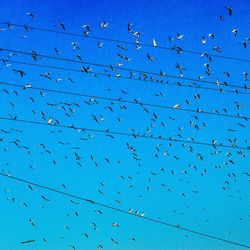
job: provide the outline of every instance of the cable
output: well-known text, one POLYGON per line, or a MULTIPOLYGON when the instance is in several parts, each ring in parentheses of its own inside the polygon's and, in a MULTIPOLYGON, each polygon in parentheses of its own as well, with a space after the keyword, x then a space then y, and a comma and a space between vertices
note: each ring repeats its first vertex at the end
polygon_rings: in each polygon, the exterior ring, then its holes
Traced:
MULTIPOLYGON (((143 74, 147 74, 157 76, 161 76, 163 77, 160 73, 155 72, 151 72, 140 70, 128 68, 112 66, 113 65, 102 64, 98 63, 94 63, 86 61, 79 61, 71 59, 66 58, 62 58, 49 55, 39 54, 36 53, 35 56, 37 56, 45 58, 58 60, 76 63, 81 64, 86 64, 99 67, 111 68, 116 69, 143 74)), ((202 80, 192 78, 176 76, 172 75, 164 74, 164 76, 164 77, 184 80, 203 83, 210 84, 218 86, 230 87, 248 90, 250 88, 246 86, 242 86, 231 84, 219 84, 215 82, 212 81, 202 80)), ((5 51, 22 54, 29 55, 31 56, 35 54, 18 50, 15 50, 0 48, 0 51, 5 51)))
MULTIPOLYGON (((180 82, 174 83, 164 82, 162 79, 161 81, 144 79, 127 77, 128 76, 124 76, 118 75, 120 76, 108 74, 97 72, 90 71, 92 73, 94 77, 95 76, 99 75, 111 78, 118 78, 130 80, 134 80, 144 82, 155 83, 159 84, 175 86, 182 87, 194 88, 201 89, 217 91, 221 93, 228 92, 232 93, 241 94, 250 95, 250 93, 245 92, 241 92, 236 89, 234 90, 229 90, 206 87, 203 87, 199 85, 198 86, 190 84, 189 85, 181 84, 180 82)), ((8 62, 24 65, 39 67, 43 67, 53 69, 82 73, 84 71, 75 69, 70 68, 60 67, 50 65, 38 64, 31 63, 20 61, 8 60, 8 62)), ((90 73, 85 73, 88 74, 90 73)))
MULTIPOLYGON (((107 100, 112 101, 126 103, 144 106, 154 107, 159 108, 168 109, 180 111, 189 112, 207 115, 212 115, 226 117, 232 118, 243 119, 247 121, 250 119, 250 117, 243 116, 238 114, 237 115, 225 114, 213 112, 205 111, 201 109, 194 110, 192 109, 179 108, 175 108, 171 106, 167 106, 149 103, 147 103, 141 102, 137 100, 133 101, 127 100, 120 98, 111 98, 102 96, 98 96, 80 93, 70 92, 66 91, 62 91, 45 88, 36 87, 30 86, 29 89, 44 91, 55 93, 59 93, 61 94, 78 96, 92 98, 103 100, 107 100)), ((24 88, 24 86, 22 85, 6 83, 7 82, 0 82, 1 85, 3 85, 15 87, 24 88)))
MULTIPOLYGON (((136 45, 136 43, 134 42, 127 41, 102 37, 93 36, 89 35, 87 36, 77 33, 62 31, 60 31, 49 29, 37 27, 26 25, 17 24, 6 22, 0 22, 0 24, 6 25, 9 27, 13 26, 15 27, 31 29, 35 30, 48 32, 53 33, 68 35, 80 37, 88 39, 91 39, 105 41, 119 43, 127 44, 132 45, 136 45)), ((235 57, 219 55, 215 54, 208 54, 212 57, 214 57, 224 59, 246 62, 250 62, 250 60, 248 59, 235 57)), ((174 51, 174 49, 170 47, 160 46, 156 46, 148 44, 140 43, 140 46, 148 47, 152 48, 165 50, 174 51)), ((194 51, 190 50, 183 50, 182 48, 182 52, 199 55, 203 55, 203 52, 194 51)))
POLYGON ((0 173, 1 176, 6 177, 12 180, 16 181, 30 185, 43 189, 53 192, 58 194, 76 199, 92 204, 106 208, 125 214, 149 221, 169 227, 184 231, 204 237, 224 242, 230 244, 235 245, 246 248, 250 248, 250 246, 244 244, 214 236, 209 234, 204 233, 187 228, 177 225, 176 225, 156 219, 144 216, 139 216, 133 213, 131 213, 125 210, 114 207, 110 205, 105 204, 89 199, 83 198, 79 196, 75 195, 55 189, 50 187, 33 182, 6 174, 0 173))
POLYGON ((110 129, 104 130, 88 128, 75 127, 74 125, 68 125, 70 126, 58 124, 45 123, 37 121, 33 121, 21 119, 4 117, 0 116, 0 120, 4 120, 18 122, 32 124, 49 126, 54 127, 67 128, 74 129, 80 131, 87 131, 101 133, 112 138, 114 138, 113 134, 114 135, 125 136, 136 138, 140 138, 158 140, 168 141, 172 142, 183 143, 192 144, 196 145, 211 146, 215 148, 220 147, 224 148, 228 148, 244 150, 250 150, 250 146, 246 147, 239 146, 233 145, 225 145, 221 143, 220 144, 216 144, 216 142, 212 143, 204 142, 196 142, 193 140, 181 140, 169 137, 170 138, 167 138, 159 136, 154 136, 152 135, 148 136, 132 133, 133 134, 127 133, 114 131, 110 131, 110 129))

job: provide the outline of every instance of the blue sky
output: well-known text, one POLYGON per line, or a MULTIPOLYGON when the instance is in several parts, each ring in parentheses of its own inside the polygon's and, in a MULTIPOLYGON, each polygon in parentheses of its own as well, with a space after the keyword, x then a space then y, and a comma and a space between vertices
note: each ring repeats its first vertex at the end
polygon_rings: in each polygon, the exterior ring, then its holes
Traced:
MULTIPOLYGON (((1 121, 0 129, 12 132, 7 135, 1 130, 0 158, 2 172, 10 171, 12 175, 63 190, 62 184, 66 185, 68 192, 126 210, 132 209, 145 212, 147 216, 209 234, 249 245, 250 220, 249 213, 250 200, 248 192, 249 182, 248 177, 242 173, 249 171, 249 151, 244 151, 245 157, 241 157, 236 149, 217 148, 193 145, 194 153, 188 151, 188 143, 184 148, 181 143, 117 136, 113 139, 102 134, 6 121, 1 121), (132 156, 127 144, 135 148, 140 165, 132 156), (77 164, 75 152, 81 157, 81 167, 77 164), (50 152, 45 152, 41 144, 50 152), (198 159, 201 154, 205 160, 198 159), (19 146, 14 146, 15 139, 19 146), (19 133, 12 129, 24 131, 19 133)), ((213 48, 218 45, 222 50, 221 55, 249 59, 249 48, 245 49, 241 43, 249 36, 249 1, 243 1, 123 1, 13 1, 3 0, 1 4, 0 21, 59 30, 62 21, 68 32, 83 33, 82 25, 87 24, 91 27, 90 35, 134 42, 136 38, 127 32, 127 24, 132 22, 134 30, 141 32, 140 42, 150 45, 155 38, 159 46, 180 46, 184 49, 216 54, 213 48), (109 22, 108 29, 99 29, 102 21, 109 22), (225 6, 233 7, 233 15, 229 16, 225 6), (27 16, 27 11, 35 14, 34 21, 27 16), (232 29, 239 29, 237 36, 232 35, 232 29), (182 40, 177 39, 177 32, 184 35, 182 40), (168 36, 175 37, 172 45, 168 40, 168 36), (202 36, 206 37, 206 45, 201 43, 202 36), (215 34, 215 40, 207 36, 211 33, 215 34), (218 21, 221 14, 226 21, 218 21)), ((106 249, 127 249, 154 250, 183 249, 187 250, 206 249, 242 249, 235 246, 142 220, 138 218, 87 204, 74 205, 66 198, 54 193, 36 188, 32 191, 25 185, 0 177, 0 198, 2 230, 0 236, 0 248, 4 250, 25 249, 44 249, 48 250, 71 249, 73 244, 77 249, 96 249, 99 243, 106 249), (35 238, 35 243, 23 245, 19 242, 35 238), (41 195, 50 198, 50 202, 43 201, 41 195), (120 228, 113 227, 112 222, 119 222, 120 228), (36 222, 34 228, 29 222, 29 218, 36 222), (120 244, 114 244, 110 238, 116 239, 120 244), (97 230, 93 230, 93 221, 97 226, 97 230), (82 233, 89 234, 88 240, 82 233), (10 201, 15 196, 15 202, 10 201), (104 214, 97 213, 98 209, 104 214)), ((140 105, 125 104, 127 109, 121 109, 122 103, 98 100, 99 104, 85 105, 89 98, 45 92, 44 97, 35 90, 1 85, 0 116, 43 122, 41 112, 45 113, 46 119, 59 120, 60 124, 130 133, 132 128, 141 134, 187 139, 192 137, 195 141, 208 142, 215 140, 229 145, 236 137, 238 146, 249 147, 249 133, 248 122, 241 119, 148 107, 149 113, 145 112, 140 105), (69 106, 64 104, 69 102, 74 110, 70 116, 69 106), (194 129, 190 122, 199 125, 200 130, 194 129), (93 115, 99 118, 97 124, 93 119, 93 115), (159 117, 155 122, 153 112, 159 117), (114 112, 108 110, 112 105, 114 112), (146 132, 150 127, 153 132, 146 132)), ((225 81, 238 86, 245 84, 242 73, 248 71, 250 63, 213 57, 213 63, 198 55, 186 53, 179 55, 173 51, 146 47, 136 50, 132 45, 104 42, 102 49, 98 48, 97 43, 104 41, 32 30, 27 32, 19 28, 7 29, 5 25, 0 25, 4 30, 0 32, 0 48, 29 52, 33 50, 41 54, 56 56, 54 48, 58 49, 62 58, 77 59, 77 53, 86 61, 117 66, 118 62, 123 62, 123 67, 152 72, 165 72, 170 75, 178 76, 177 63, 185 67, 185 77, 197 79, 202 75, 206 81, 225 81), (206 76, 204 63, 210 63, 213 72, 212 76, 206 76), (118 57, 117 53, 126 54, 132 61, 127 62, 118 57), (147 53, 157 59, 152 62, 147 59, 147 53), (73 49, 72 42, 78 43, 81 49, 73 49), (126 51, 116 48, 118 44, 127 47, 126 51), (224 73, 230 71, 230 79, 224 73)), ((211 112, 217 111, 223 113, 225 108, 228 114, 250 116, 248 95, 172 86, 141 81, 103 77, 93 77, 89 74, 23 65, 13 63, 8 67, 1 63, 0 82, 23 85, 30 84, 36 87, 130 100, 138 99, 142 102, 170 106, 179 105, 183 108, 200 109, 211 112), (21 69, 27 74, 21 77, 12 69, 21 69), (52 81, 40 76, 50 71, 52 81), (194 98, 199 93, 200 99, 194 98)), ((75 69, 82 69, 80 64, 41 58, 36 62, 29 56, 19 54, 9 57, 14 60, 75 69)), ((1 57, 6 59, 9 53, 0 50, 1 57)), ((103 72, 103 68, 92 67, 94 71, 103 72)), ((190 84, 187 80, 180 79, 181 84, 190 84)), ((205 87, 218 87, 208 84, 200 84, 205 87)), ((166 78, 171 84, 177 80, 166 78)), ((125 77, 127 72, 119 71, 125 77)), ((235 88, 227 87, 229 91, 235 88)))

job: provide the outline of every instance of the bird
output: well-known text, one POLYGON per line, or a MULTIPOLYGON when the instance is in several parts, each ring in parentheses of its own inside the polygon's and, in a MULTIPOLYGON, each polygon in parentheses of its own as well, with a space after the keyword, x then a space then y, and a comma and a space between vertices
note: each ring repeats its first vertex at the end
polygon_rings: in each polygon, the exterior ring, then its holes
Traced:
POLYGON ((233 29, 232 32, 234 36, 237 36, 238 32, 238 29, 233 29))
POLYGON ((32 18, 32 21, 35 17, 35 15, 31 12, 26 12, 28 13, 24 13, 30 17, 31 20, 32 18))
POLYGON ((243 44, 243 46, 246 50, 247 46, 247 42, 245 41, 244 41, 239 44, 243 44))
POLYGON ((177 33, 177 40, 182 40, 184 35, 179 33, 178 31, 177 33))
POLYGON ((225 6, 225 8, 228 12, 229 15, 232 16, 232 8, 228 6, 225 6))
POLYGON ((21 244, 26 244, 33 243, 37 240, 25 240, 27 241, 22 241, 21 244))
POLYGON ((151 56, 147 53, 147 57, 149 61, 155 61, 155 58, 151 56))
POLYGON ((109 23, 105 21, 102 21, 100 25, 101 30, 102 29, 106 29, 108 27, 109 23))
POLYGON ((62 21, 59 25, 62 29, 63 30, 65 31, 66 30, 65 25, 62 21))
POLYGON ((153 46, 156 47, 157 47, 157 43, 155 39, 153 39, 153 46))

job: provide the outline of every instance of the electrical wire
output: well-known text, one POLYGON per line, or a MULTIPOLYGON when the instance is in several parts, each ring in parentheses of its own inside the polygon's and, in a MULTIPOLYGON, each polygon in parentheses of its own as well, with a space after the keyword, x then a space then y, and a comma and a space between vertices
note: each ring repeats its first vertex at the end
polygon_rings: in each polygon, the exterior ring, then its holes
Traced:
MULTIPOLYGON (((228 92, 237 94, 241 94, 250 95, 250 93, 238 91, 237 89, 233 90, 228 90, 215 88, 205 87, 199 85, 187 84, 189 85, 183 84, 179 83, 181 82, 174 83, 164 82, 162 79, 161 81, 136 78, 134 78, 126 76, 118 75, 120 76, 114 75, 109 74, 111 73, 106 73, 95 72, 91 71, 93 77, 94 76, 99 76, 97 75, 104 76, 110 78, 119 78, 129 80, 137 80, 135 81, 154 83, 161 84, 165 86, 174 86, 192 88, 200 89, 217 91, 221 93, 228 92)), ((69 71, 81 73, 85 73, 84 70, 80 70, 69 68, 55 66, 42 64, 38 64, 20 61, 10 60, 8 60, 8 62, 15 63, 17 64, 30 66, 41 67, 59 70, 69 71)), ((85 72, 87 75, 91 74, 85 72)))
MULTIPOLYGON (((139 105, 142 107, 145 106, 160 108, 165 109, 176 110, 178 111, 189 112, 207 115, 212 115, 224 117, 242 119, 248 121, 250 117, 244 116, 239 114, 235 115, 224 113, 213 112, 205 111, 202 109, 193 110, 195 109, 177 108, 170 106, 142 102, 136 99, 133 101, 120 98, 112 98, 103 96, 99 96, 81 93, 71 92, 67 91, 53 90, 53 89, 37 87, 29 86, 29 88, 27 89, 43 91, 68 95, 78 96, 91 98, 103 100, 110 101, 125 103, 139 105)), ((22 88, 22 89, 26 88, 23 85, 7 83, 5 82, 0 82, 0 85, 4 85, 8 86, 22 88)))
POLYGON ((3 120, 15 122, 19 122, 28 124, 43 125, 45 126, 56 127, 74 129, 80 131, 84 131, 95 132, 104 134, 109 137, 114 139, 114 135, 125 136, 136 138, 140 138, 156 140, 170 141, 171 142, 184 143, 197 145, 210 146, 214 147, 215 149, 218 147, 235 149, 244 150, 250 150, 250 146, 246 147, 239 146, 233 145, 226 145, 222 143, 217 144, 216 141, 210 143, 206 142, 199 142, 192 140, 183 140, 172 138, 171 137, 167 138, 160 136, 155 136, 151 135, 149 136, 143 135, 138 134, 140 133, 135 133, 135 132, 131 134, 117 131, 112 131, 109 129, 103 130, 90 128, 76 127, 73 125, 68 125, 57 124, 47 123, 36 121, 27 120, 21 119, 17 119, 15 115, 13 116, 16 118, 12 118, 4 117, 0 116, 0 120, 3 120))
POLYGON ((211 239, 238 246, 250 249, 250 246, 248 245, 218 237, 210 234, 204 233, 188 228, 162 221, 158 219, 154 219, 146 216, 140 216, 125 210, 109 205, 100 202, 85 198, 65 192, 56 189, 43 185, 33 182, 27 180, 2 173, 0 173, 1 176, 9 179, 30 185, 56 193, 65 196, 79 200, 83 201, 84 202, 102 207, 118 212, 132 216, 141 219, 173 228, 190 233, 204 237, 211 239))
MULTIPOLYGON (((156 72, 152 72, 146 71, 130 68, 118 67, 110 65, 104 64, 96 63, 85 61, 80 61, 67 58, 62 58, 49 55, 40 54, 32 52, 26 52, 18 50, 14 50, 10 49, 0 48, 0 51, 5 51, 27 55, 45 58, 52 59, 69 62, 81 64, 85 64, 100 67, 110 68, 115 69, 143 74, 158 76, 169 78, 177 79, 186 80, 194 82, 198 82, 203 83, 210 84, 218 86, 237 88, 242 89, 249 90, 250 88, 246 86, 247 85, 243 86, 233 84, 223 83, 219 83, 211 81, 204 80, 186 77, 171 75, 165 73, 164 75, 156 72)), ((10 62, 12 61, 10 60, 6 60, 10 62)))
MULTIPOLYGON (((51 29, 44 28, 31 26, 29 25, 16 24, 8 22, 0 22, 0 24, 5 25, 9 26, 7 27, 13 27, 11 26, 22 28, 47 32, 60 34, 73 36, 80 37, 88 39, 92 39, 102 41, 106 41, 110 42, 126 44, 131 45, 136 45, 136 42, 133 42, 115 39, 88 35, 86 36, 82 34, 64 31, 59 31, 51 29)), ((244 62, 250 62, 250 60, 248 59, 236 57, 219 55, 215 54, 208 54, 212 57, 224 59, 239 61, 244 62)), ((151 44, 140 43, 140 46, 148 47, 156 49, 168 50, 169 51, 173 51, 175 50, 171 47, 161 46, 155 46, 151 44)), ((195 51, 182 49, 182 52, 199 55, 201 55, 205 52, 201 52, 195 51)))

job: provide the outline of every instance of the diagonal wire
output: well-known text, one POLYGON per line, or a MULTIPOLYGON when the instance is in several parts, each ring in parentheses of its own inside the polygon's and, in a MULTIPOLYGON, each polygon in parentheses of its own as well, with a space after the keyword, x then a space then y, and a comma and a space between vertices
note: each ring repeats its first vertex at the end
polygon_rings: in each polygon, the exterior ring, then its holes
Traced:
POLYGON ((74 129, 80 131, 84 131, 95 132, 103 134, 112 138, 114 138, 114 135, 122 136, 126 136, 135 138, 140 138, 156 140, 170 141, 171 142, 184 143, 198 145, 207 146, 211 146, 215 148, 219 147, 226 148, 245 150, 250 150, 250 146, 246 147, 234 145, 227 145, 222 143, 216 144, 216 141, 211 143, 198 141, 190 140, 182 140, 169 137, 169 138, 164 137, 160 136, 152 136, 154 135, 147 136, 143 134, 142 135, 138 133, 127 133, 116 131, 112 131, 109 129, 103 130, 90 128, 76 127, 73 125, 68 125, 57 124, 47 123, 36 121, 27 120, 21 119, 17 119, 15 115, 14 117, 16 118, 12 118, 4 117, 0 116, 0 120, 4 120, 8 121, 17 122, 36 125, 41 125, 53 127, 58 127, 63 128, 74 129))
MULTIPOLYGON (((204 86, 190 84, 186 85, 187 84, 181 84, 180 82, 172 83, 161 81, 144 79, 134 78, 129 77, 120 75, 121 76, 112 75, 109 73, 104 73, 90 71, 95 76, 99 75, 111 78, 118 78, 130 80, 137 80, 135 81, 154 83, 161 84, 167 86, 174 86, 192 88, 210 90, 217 91, 221 93, 228 92, 232 93, 250 95, 250 93, 238 91, 237 89, 232 90, 207 87, 202 87, 204 86)), ((13 63, 14 63, 22 65, 32 66, 39 67, 54 69, 59 70, 69 71, 81 73, 85 71, 76 69, 61 67, 43 64, 38 64, 20 61, 10 60, 7 61, 13 63)), ((85 74, 89 74, 91 73, 87 73, 85 74)), ((245 87, 241 87, 244 88, 245 90, 245 87)))
MULTIPOLYGON (((10 49, 0 48, 0 51, 5 51, 27 55, 40 57, 45 58, 52 59, 69 62, 81 64, 85 64, 100 67, 111 68, 126 71, 133 72, 150 75, 159 76, 164 77, 160 73, 154 72, 145 71, 131 68, 119 67, 105 64, 89 62, 90 61, 80 61, 67 58, 56 57, 54 56, 41 54, 29 52, 22 51, 18 50, 14 50, 10 49)), ((219 86, 230 87, 248 90, 249 88, 250 87, 231 84, 219 83, 212 81, 198 79, 186 77, 176 76, 174 75, 164 74, 165 79, 166 78, 170 78, 182 80, 186 80, 190 81, 203 83, 215 85, 219 86)), ((10 60, 6 60, 10 62, 12 61, 10 60)))
MULTIPOLYGON (((43 91, 68 95, 78 96, 92 98, 96 99, 112 101, 117 102, 132 104, 143 106, 155 107, 158 108, 174 110, 186 112, 190 112, 198 114, 211 115, 233 118, 243 119, 247 121, 250 119, 250 117, 245 116, 238 114, 236 115, 228 114, 213 112, 205 111, 202 109, 196 109, 198 110, 193 109, 179 108, 175 108, 172 106, 161 105, 157 104, 149 103, 142 102, 136 99, 134 101, 128 100, 121 98, 112 98, 104 96, 99 96, 81 93, 71 92, 67 91, 55 90, 47 88, 45 88, 29 86, 29 88, 27 89, 43 91)), ((22 85, 3 82, 0 81, 0 85, 4 85, 9 86, 25 89, 26 88, 22 85)))
MULTIPOLYGON (((0 22, 0 24, 9 26, 10 27, 14 26, 15 27, 22 28, 47 32, 60 34, 74 36, 90 39, 106 41, 110 42, 126 44, 131 45, 136 45, 136 42, 132 42, 123 40, 109 38, 94 36, 90 35, 86 36, 82 34, 65 31, 61 31, 45 28, 38 27, 27 25, 13 23, 7 22, 0 22)), ((213 54, 209 53, 210 56, 218 58, 232 60, 246 62, 250 62, 250 59, 236 57, 228 56, 213 54)), ((173 51, 175 50, 171 47, 161 46, 155 46, 151 44, 140 43, 141 46, 165 50, 173 51)), ((182 49, 182 52, 199 55, 202 55, 204 52, 189 50, 182 49)))
POLYGON ((0 173, 1 176, 12 180, 30 185, 56 193, 65 196, 80 200, 84 202, 103 207, 108 209, 135 217, 141 219, 173 228, 180 230, 197 235, 211 239, 234 245, 240 246, 241 247, 250 249, 250 246, 248 245, 218 237, 210 234, 204 233, 187 228, 177 225, 162 221, 158 219, 154 219, 149 217, 143 216, 139 216, 135 214, 130 212, 110 205, 104 204, 94 200, 88 199, 75 195, 55 189, 50 187, 33 182, 27 180, 2 173, 0 173))

